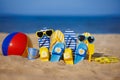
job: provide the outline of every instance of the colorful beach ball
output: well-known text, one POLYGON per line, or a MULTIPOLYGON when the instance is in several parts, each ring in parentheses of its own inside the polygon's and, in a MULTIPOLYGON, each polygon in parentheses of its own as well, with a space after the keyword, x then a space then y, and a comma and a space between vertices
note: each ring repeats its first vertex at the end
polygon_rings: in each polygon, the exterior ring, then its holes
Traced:
POLYGON ((27 57, 28 53, 28 50, 27 52, 28 48, 28 47, 32 47, 32 44, 30 40, 27 36, 28 35, 23 34, 25 33, 18 32, 14 32, 10 34, 3 40, 2 47, 2 52, 4 56, 15 55, 24 56, 22 57, 27 57))

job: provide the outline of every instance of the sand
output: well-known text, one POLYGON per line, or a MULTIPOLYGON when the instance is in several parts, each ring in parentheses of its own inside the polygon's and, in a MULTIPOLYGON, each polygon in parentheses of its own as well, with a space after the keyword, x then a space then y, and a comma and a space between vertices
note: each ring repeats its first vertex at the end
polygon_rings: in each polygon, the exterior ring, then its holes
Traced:
MULTIPOLYGON (((88 62, 87 60, 83 60, 83 61, 75 65, 66 65, 62 59, 61 61, 56 63, 48 62, 41 62, 39 58, 35 60, 29 60, 20 56, 4 56, 0 55, 0 80, 31 80, 35 79, 44 80, 120 80, 120 62, 116 63, 106 64, 102 64, 92 61, 94 62, 88 62)), ((94 34, 95 38, 96 38, 95 45, 95 55, 93 56, 114 56, 120 58, 120 34, 94 34)), ((26 34, 31 38, 34 48, 38 49, 38 45, 37 38, 35 34, 26 34)), ((4 38, 5 38, 7 34, 5 33, 0 33, 0 53, 2 53, 1 48, 2 42, 4 38)))

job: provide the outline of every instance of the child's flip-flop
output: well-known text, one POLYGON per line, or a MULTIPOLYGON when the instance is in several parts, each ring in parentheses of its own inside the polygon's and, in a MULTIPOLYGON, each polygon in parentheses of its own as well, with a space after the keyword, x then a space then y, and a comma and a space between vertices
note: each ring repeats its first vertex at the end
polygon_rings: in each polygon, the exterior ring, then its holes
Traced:
POLYGON ((87 49, 87 48, 86 44, 85 44, 81 42, 82 43, 79 43, 76 49, 75 53, 74 64, 76 64, 84 59, 86 55, 87 49))
POLYGON ((63 53, 64 60, 66 64, 73 64, 73 56, 72 49, 70 48, 66 48, 64 54, 63 53))
POLYGON ((76 47, 76 43, 77 39, 76 34, 73 30, 69 30, 69 29, 64 32, 65 39, 66 47, 65 51, 63 55, 64 61, 66 64, 73 64, 73 54, 75 53, 76 47))
POLYGON ((53 48, 54 45, 58 42, 65 43, 64 38, 64 34, 59 30, 57 30, 51 35, 50 40, 50 46, 49 51, 51 52, 53 48))
POLYGON ((39 51, 41 61, 49 61, 49 52, 47 47, 41 47, 39 51))
POLYGON ((65 38, 66 48, 71 48, 74 55, 76 48, 76 43, 77 39, 76 34, 73 30, 69 30, 69 29, 65 31, 64 34, 65 38))
POLYGON ((53 46, 51 54, 51 58, 50 61, 53 62, 58 62, 60 59, 64 51, 65 47, 65 45, 63 43, 59 42, 58 42, 53 46))

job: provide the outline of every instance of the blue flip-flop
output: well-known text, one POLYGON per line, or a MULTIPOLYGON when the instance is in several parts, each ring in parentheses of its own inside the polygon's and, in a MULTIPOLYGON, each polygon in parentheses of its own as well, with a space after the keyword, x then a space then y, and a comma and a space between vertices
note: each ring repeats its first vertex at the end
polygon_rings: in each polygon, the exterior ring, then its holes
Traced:
POLYGON ((53 48, 51 53, 51 57, 50 61, 53 62, 58 62, 60 59, 64 51, 65 47, 64 43, 58 42, 53 46, 53 48))
POLYGON ((80 43, 79 43, 76 49, 75 54, 74 60, 74 64, 76 64, 81 61, 86 57, 87 47, 87 45, 82 42, 80 43))
POLYGON ((72 30, 69 29, 64 32, 66 45, 66 48, 71 48, 73 52, 73 55, 75 53, 77 40, 76 33, 72 30))

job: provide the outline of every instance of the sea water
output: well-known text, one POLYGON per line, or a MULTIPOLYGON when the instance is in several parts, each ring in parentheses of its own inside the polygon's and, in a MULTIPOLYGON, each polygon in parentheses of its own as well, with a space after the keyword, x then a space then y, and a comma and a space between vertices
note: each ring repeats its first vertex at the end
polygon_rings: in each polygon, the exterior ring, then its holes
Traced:
POLYGON ((120 31, 120 17, 106 16, 89 17, 83 16, 1 16, 0 19, 0 32, 5 32, 9 33, 13 32, 17 32, 20 31, 18 32, 31 33, 35 33, 35 32, 40 30, 46 27, 48 28, 57 30, 58 29, 64 32, 64 31, 68 29, 73 30, 77 33, 89 32, 92 33, 104 33, 102 34, 109 33, 118 33, 119 35, 120 31))

